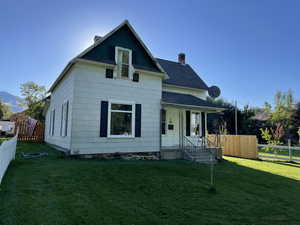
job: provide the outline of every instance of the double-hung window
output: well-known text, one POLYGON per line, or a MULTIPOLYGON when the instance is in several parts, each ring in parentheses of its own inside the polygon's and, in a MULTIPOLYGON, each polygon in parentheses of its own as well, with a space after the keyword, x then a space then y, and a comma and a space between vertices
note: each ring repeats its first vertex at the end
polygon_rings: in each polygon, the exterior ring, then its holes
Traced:
POLYGON ((118 76, 125 79, 131 79, 132 77, 132 72, 133 72, 131 68, 132 68, 132 51, 129 49, 118 47, 116 47, 116 59, 118 70, 118 76))
POLYGON ((66 102, 62 104, 61 115, 61 126, 60 135, 64 137, 65 136, 67 136, 68 124, 68 115, 69 107, 69 103, 67 100, 66 102))
POLYGON ((110 137, 134 137, 135 113, 135 108, 133 103, 110 102, 109 107, 109 121, 108 132, 110 137))
POLYGON ((54 136, 55 122, 55 109, 54 109, 50 111, 50 117, 49 130, 49 134, 50 136, 54 136))

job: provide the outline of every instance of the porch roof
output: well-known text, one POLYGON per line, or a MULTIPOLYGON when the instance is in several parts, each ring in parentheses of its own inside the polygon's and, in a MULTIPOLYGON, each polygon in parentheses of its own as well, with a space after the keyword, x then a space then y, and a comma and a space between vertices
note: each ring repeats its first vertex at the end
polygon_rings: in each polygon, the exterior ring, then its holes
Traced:
POLYGON ((218 111, 221 111, 225 109, 221 106, 215 104, 196 97, 192 95, 188 94, 185 94, 170 92, 163 91, 162 94, 162 103, 165 104, 170 104, 188 107, 200 107, 214 109, 218 111))

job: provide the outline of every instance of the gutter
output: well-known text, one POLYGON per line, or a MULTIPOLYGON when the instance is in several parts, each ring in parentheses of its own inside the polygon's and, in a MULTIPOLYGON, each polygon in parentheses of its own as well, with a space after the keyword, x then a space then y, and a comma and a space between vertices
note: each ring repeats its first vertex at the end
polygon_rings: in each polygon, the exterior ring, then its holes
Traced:
POLYGON ((161 100, 161 104, 167 105, 176 106, 183 108, 194 108, 205 109, 212 110, 216 112, 221 112, 225 110, 225 108, 214 107, 204 106, 188 105, 183 104, 171 103, 166 102, 162 101, 161 100))

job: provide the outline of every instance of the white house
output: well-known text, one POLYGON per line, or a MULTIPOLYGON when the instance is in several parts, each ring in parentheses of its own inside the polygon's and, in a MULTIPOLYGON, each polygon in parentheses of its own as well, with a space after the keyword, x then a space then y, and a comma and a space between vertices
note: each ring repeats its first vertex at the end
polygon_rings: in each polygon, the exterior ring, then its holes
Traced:
POLYGON ((127 20, 103 37, 95 36, 94 44, 70 61, 49 90, 50 94, 46 111, 45 142, 61 148, 72 154, 133 153, 140 153, 144 152, 151 153, 159 152, 164 149, 181 149, 185 139, 193 140, 206 135, 207 114, 223 111, 220 107, 206 101, 209 88, 189 65, 185 63, 185 54, 179 54, 178 62, 154 58, 151 53, 127 20))

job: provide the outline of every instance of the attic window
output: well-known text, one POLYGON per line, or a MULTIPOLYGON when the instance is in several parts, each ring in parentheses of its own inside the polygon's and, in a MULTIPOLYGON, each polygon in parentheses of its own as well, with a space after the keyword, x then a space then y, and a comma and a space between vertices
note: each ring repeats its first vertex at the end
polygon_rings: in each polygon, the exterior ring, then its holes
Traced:
POLYGON ((120 47, 116 47, 116 60, 118 68, 118 77, 127 79, 131 79, 132 75, 132 51, 129 49, 122 48, 120 47))

